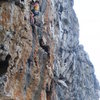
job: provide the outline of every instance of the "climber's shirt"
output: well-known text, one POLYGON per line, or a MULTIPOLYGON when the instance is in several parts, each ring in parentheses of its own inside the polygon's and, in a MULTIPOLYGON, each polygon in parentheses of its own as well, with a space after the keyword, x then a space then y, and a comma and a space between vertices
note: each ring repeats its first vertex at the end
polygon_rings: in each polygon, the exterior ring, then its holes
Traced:
POLYGON ((39 3, 36 2, 34 5, 34 10, 39 12, 39 3))

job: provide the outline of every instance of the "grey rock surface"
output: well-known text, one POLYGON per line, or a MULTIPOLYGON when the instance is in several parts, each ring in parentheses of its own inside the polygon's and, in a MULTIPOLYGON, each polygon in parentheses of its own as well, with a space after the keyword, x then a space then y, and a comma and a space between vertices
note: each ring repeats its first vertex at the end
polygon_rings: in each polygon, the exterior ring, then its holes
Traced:
POLYGON ((58 100, 99 100, 99 97, 98 92, 100 88, 99 89, 99 84, 94 74, 94 68, 92 64, 89 59, 88 54, 84 51, 84 47, 83 46, 79 44, 79 26, 78 21, 76 17, 75 13, 73 9, 73 0, 55 0, 55 3, 57 11, 56 13, 58 17, 58 19, 57 19, 59 24, 58 25, 58 39, 56 36, 56 42, 55 53, 54 70, 54 74, 56 78, 62 80, 63 83, 66 83, 67 88, 63 85, 58 83, 56 83, 56 90, 58 98, 58 100))

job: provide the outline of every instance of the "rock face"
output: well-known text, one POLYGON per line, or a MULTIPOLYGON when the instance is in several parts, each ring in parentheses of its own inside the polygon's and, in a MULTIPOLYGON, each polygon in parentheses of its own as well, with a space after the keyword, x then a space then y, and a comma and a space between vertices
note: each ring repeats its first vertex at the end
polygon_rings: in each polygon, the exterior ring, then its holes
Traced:
POLYGON ((77 18, 73 9, 73 0, 39 0, 40 10, 39 15, 34 18, 35 22, 33 26, 30 23, 30 4, 31 0, 0 0, 0 100, 99 100, 99 94, 100 89, 99 84, 94 74, 94 68, 92 64, 89 59, 89 58, 82 45, 79 45, 79 27, 77 18))

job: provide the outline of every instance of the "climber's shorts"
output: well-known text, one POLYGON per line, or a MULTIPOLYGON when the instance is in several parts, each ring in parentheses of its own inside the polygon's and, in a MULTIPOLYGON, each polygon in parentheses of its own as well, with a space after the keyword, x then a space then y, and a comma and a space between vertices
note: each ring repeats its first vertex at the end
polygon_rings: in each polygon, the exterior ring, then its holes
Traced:
POLYGON ((39 11, 35 11, 34 8, 32 11, 34 15, 34 16, 38 16, 39 15, 39 11))

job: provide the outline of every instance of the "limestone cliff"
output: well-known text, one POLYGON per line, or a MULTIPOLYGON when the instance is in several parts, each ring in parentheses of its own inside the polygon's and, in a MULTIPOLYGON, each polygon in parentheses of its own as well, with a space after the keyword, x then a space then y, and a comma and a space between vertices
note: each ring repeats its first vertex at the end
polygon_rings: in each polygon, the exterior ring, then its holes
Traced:
POLYGON ((30 25, 30 4, 31 0, 0 0, 0 100, 99 100, 99 95, 98 93, 100 89, 99 84, 94 74, 94 68, 92 64, 89 59, 89 58, 82 45, 79 45, 79 27, 77 18, 73 9, 73 0, 39 0, 39 4, 40 8, 39 16, 37 16, 33 19, 35 20, 34 25, 30 25))

